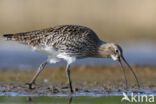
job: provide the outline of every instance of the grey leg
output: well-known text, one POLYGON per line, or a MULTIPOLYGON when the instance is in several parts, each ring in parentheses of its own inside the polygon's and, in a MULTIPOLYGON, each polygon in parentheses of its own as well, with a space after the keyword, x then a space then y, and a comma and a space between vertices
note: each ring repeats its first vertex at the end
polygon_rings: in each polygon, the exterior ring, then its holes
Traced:
POLYGON ((70 66, 71 65, 67 64, 66 69, 66 76, 67 76, 70 89, 70 92, 73 93, 72 82, 70 76, 70 66))
POLYGON ((35 82, 40 73, 42 72, 45 67, 48 63, 47 61, 46 61, 42 63, 39 67, 36 73, 32 79, 29 83, 26 84, 29 85, 29 89, 33 89, 32 86, 35 82))

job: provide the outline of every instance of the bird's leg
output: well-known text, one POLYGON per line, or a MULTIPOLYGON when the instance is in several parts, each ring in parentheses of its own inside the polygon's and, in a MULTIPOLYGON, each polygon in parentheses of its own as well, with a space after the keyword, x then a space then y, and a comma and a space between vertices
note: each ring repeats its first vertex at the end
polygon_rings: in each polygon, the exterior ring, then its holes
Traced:
POLYGON ((42 63, 39 67, 36 73, 30 82, 26 84, 29 86, 29 89, 33 89, 32 85, 36 83, 35 82, 40 73, 41 73, 47 64, 49 62, 46 61, 42 63))
POLYGON ((70 66, 71 65, 67 64, 66 69, 66 76, 67 76, 70 89, 70 92, 73 93, 72 82, 70 76, 70 66))

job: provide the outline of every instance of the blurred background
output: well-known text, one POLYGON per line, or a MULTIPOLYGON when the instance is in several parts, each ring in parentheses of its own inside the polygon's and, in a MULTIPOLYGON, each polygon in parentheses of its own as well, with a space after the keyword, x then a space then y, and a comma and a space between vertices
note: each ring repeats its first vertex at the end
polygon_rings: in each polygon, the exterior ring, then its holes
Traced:
MULTIPOLYGON (((106 41, 113 42, 120 44, 123 48, 125 56, 131 64, 138 65, 150 65, 154 66, 156 61, 156 54, 155 56, 156 48, 156 0, 0 0, 0 34, 22 32, 34 30, 56 26, 56 25, 71 24, 83 25, 89 27, 95 31, 100 38, 106 41)), ((31 51, 27 46, 22 45, 12 42, 8 42, 0 40, 0 68, 14 67, 23 68, 37 67, 42 61, 46 59, 46 56, 42 55, 42 54, 31 51)), ((94 59, 90 60, 87 59, 77 62, 77 64, 100 64, 113 62, 111 60, 103 59, 94 59)))

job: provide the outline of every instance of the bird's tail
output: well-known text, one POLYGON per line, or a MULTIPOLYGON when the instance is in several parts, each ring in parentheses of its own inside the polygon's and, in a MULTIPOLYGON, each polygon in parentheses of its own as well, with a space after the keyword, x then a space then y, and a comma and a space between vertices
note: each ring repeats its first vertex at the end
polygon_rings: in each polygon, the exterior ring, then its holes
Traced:
POLYGON ((8 40, 15 40, 14 34, 4 34, 2 37, 8 40))
POLYGON ((3 39, 14 41, 22 41, 22 40, 24 37, 23 33, 17 33, 15 34, 6 34, 2 35, 3 39))
POLYGON ((2 35, 2 39, 4 40, 15 41, 25 44, 28 44, 25 39, 25 35, 22 33, 17 33, 15 34, 6 34, 2 35))
POLYGON ((11 34, 6 34, 2 35, 2 38, 6 40, 16 41, 21 43, 24 44, 29 44, 34 45, 38 44, 38 42, 42 39, 41 35, 43 35, 43 32, 41 31, 35 30, 37 31, 26 32, 11 34))

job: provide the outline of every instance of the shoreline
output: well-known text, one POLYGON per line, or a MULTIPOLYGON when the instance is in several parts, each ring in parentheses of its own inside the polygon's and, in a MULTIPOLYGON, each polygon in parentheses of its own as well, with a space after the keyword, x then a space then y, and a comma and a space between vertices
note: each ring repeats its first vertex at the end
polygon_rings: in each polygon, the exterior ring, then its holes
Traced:
MULTIPOLYGON (((69 90, 67 86, 68 84, 67 83, 64 67, 59 67, 61 68, 53 68, 55 69, 48 68, 43 71, 39 77, 36 82, 35 89, 33 90, 29 90, 27 85, 25 83, 29 82, 35 73, 36 70, 0 70, 0 95, 7 95, 12 94, 12 92, 16 95, 26 94, 27 96, 27 93, 31 95, 41 95, 45 96, 47 95, 68 94, 69 90)), ((74 90, 78 93, 78 95, 84 94, 107 95, 112 94, 116 95, 121 92, 126 91, 125 88, 125 82, 123 78, 123 74, 121 69, 120 68, 115 66, 109 67, 94 67, 83 66, 79 67, 72 67, 73 70, 71 70, 71 76, 73 83, 74 90)), ((155 83, 156 75, 156 68, 152 67, 139 67, 133 66, 134 71, 137 75, 141 85, 141 92, 145 92, 150 93, 156 95, 156 81, 155 83)), ((129 71, 130 70, 126 70, 128 81, 128 90, 136 92, 138 88, 137 87, 134 78, 129 71)))

